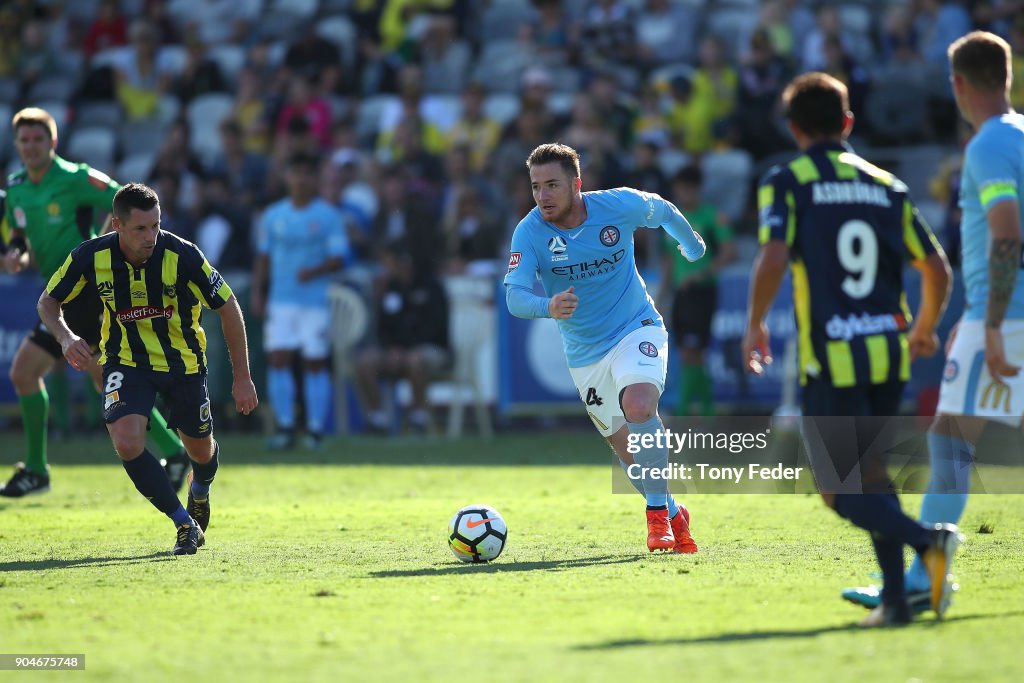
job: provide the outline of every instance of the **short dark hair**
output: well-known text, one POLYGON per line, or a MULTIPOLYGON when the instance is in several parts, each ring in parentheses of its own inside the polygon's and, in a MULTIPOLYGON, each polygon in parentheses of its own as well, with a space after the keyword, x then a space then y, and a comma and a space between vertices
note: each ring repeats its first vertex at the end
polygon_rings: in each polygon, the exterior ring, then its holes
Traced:
POLYGON ((680 169, 673 178, 673 182, 679 184, 684 184, 697 187, 699 188, 702 184, 703 178, 703 173, 701 167, 697 164, 689 164, 680 169))
POLYGON ((1005 40, 997 35, 984 31, 974 31, 959 38, 950 45, 947 52, 952 71, 963 76, 968 82, 980 90, 989 91, 1006 91, 1011 77, 1011 48, 1005 40))
POLYGON ((57 139, 57 126, 54 117, 44 109, 36 107, 27 107, 17 112, 13 117, 11 122, 13 130, 15 131, 24 126, 34 125, 44 127, 50 135, 51 140, 57 139))
POLYGON ((133 209, 137 209, 141 211, 149 211, 159 206, 159 198, 155 191, 145 184, 132 182, 121 187, 116 193, 113 199, 113 214, 120 220, 124 221, 128 219, 133 209))
POLYGON ((559 163, 570 176, 576 178, 581 177, 579 156, 576 150, 569 146, 559 143, 548 143, 537 146, 531 153, 525 163, 530 170, 535 166, 551 163, 559 163))
POLYGON ((786 117, 802 131, 809 136, 834 136, 842 133, 849 108, 849 97, 846 85, 832 76, 822 72, 810 72, 797 77, 784 90, 782 97, 786 117))

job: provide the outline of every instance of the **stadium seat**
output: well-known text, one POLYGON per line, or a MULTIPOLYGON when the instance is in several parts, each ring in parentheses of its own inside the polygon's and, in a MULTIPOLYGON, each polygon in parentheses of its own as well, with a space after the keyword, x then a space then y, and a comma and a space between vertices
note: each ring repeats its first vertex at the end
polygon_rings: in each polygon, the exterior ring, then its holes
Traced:
POLYGON ((76 107, 74 111, 74 123, 76 127, 107 127, 115 130, 120 125, 123 115, 120 105, 115 102, 94 101, 84 103, 76 107))
POLYGON ((270 13, 284 13, 291 14, 302 19, 307 19, 315 16, 319 8, 320 0, 271 0, 263 10, 270 13))
POLYGON ((207 93, 197 97, 188 104, 186 115, 188 121, 193 132, 202 128, 212 128, 216 130, 223 119, 227 117, 233 106, 233 99, 230 95, 222 93, 207 93))
POLYGON ((355 63, 357 40, 357 34, 354 26, 346 16, 328 16, 319 21, 316 27, 317 34, 337 47, 347 68, 352 68, 355 63))
POLYGON ((4 100, 0 99, 0 161, 6 158, 11 140, 12 130, 10 124, 13 114, 12 108, 7 102, 15 100, 4 100))
POLYGON ((895 145, 920 140, 923 135, 928 113, 928 91, 926 86, 912 81, 891 81, 876 83, 868 95, 865 105, 865 115, 873 131, 887 142, 895 145))
POLYGON ((154 120, 143 120, 124 123, 118 130, 118 139, 120 154, 124 157, 130 157, 140 154, 155 154, 161 143, 165 127, 161 122, 154 120))
POLYGON ((109 48, 100 51, 93 55, 88 65, 90 69, 95 69, 100 67, 107 66, 117 69, 129 58, 131 48, 122 46, 109 48))
POLYGON ((170 94, 165 94, 161 96, 157 106, 156 119, 159 123, 166 126, 178 118, 181 110, 181 102, 177 96, 170 94))
POLYGON ((465 400, 467 392, 475 411, 477 426, 482 437, 489 438, 493 436, 493 429, 481 379, 481 353, 496 334, 496 322, 493 298, 493 278, 482 278, 467 276, 447 277, 445 283, 450 307, 449 318, 449 340, 453 356, 453 365, 449 379, 452 383, 451 401, 448 414, 447 434, 449 438, 460 438, 463 432, 465 400))
POLYGON ((659 168, 667 178, 672 178, 678 171, 691 162, 692 158, 687 152, 673 148, 666 148, 659 152, 657 162, 659 168))
POLYGON ((421 113, 425 120, 437 127, 441 132, 446 133, 455 125, 461 114, 461 99, 456 95, 435 94, 424 97, 420 108, 421 113))
POLYGON ((85 162, 97 169, 106 172, 112 172, 113 161, 115 156, 116 138, 114 130, 104 127, 90 127, 88 128, 76 128, 72 133, 67 148, 66 154, 70 161, 85 162))
POLYGON ((715 3, 714 9, 711 9, 707 17, 707 32, 720 37, 725 43, 727 55, 736 55, 748 44, 749 38, 757 24, 759 17, 759 12, 746 7, 730 6, 725 3, 715 3))
POLYGON ((520 76, 530 61, 531 57, 516 40, 496 40, 485 44, 473 71, 472 79, 486 84, 492 92, 518 93, 520 86, 520 76))
POLYGON ((75 79, 67 76, 52 76, 41 80, 36 83, 29 89, 28 96, 28 100, 33 103, 48 100, 53 100, 65 102, 69 101, 73 95, 76 87, 75 79))
POLYGON ((530 10, 530 4, 524 0, 504 0, 500 2, 487 3, 480 17, 479 36, 482 45, 487 45, 495 41, 515 41, 520 26, 528 19, 530 10))
POLYGON ((375 137, 382 127, 382 121, 385 117, 386 112, 399 107, 399 101, 396 95, 372 95, 362 99, 359 105, 359 109, 356 119, 356 133, 362 139, 375 137))
POLYGON ((16 102, 19 96, 21 87, 19 81, 14 78, 0 78, 0 102, 11 103, 16 102))
POLYGON ((750 187, 753 162, 749 153, 739 149, 712 152, 704 156, 701 163, 704 177, 703 192, 705 199, 725 213, 733 221, 739 219, 746 207, 750 187))
POLYGON ((151 153, 141 153, 128 156, 121 161, 117 168, 115 179, 122 184, 130 182, 147 182, 155 160, 155 155, 151 153))
POLYGON ((369 331, 370 313, 367 303, 361 294, 352 287, 341 283, 332 283, 328 290, 332 323, 332 350, 335 411, 337 434, 346 434, 350 432, 348 397, 348 386, 353 376, 354 363, 353 352, 369 331))
POLYGON ((486 116, 493 119, 503 126, 512 121, 518 115, 520 108, 520 101, 517 96, 507 93, 494 93, 486 97, 484 104, 484 111, 486 116))
POLYGON ((224 44, 215 46, 209 50, 209 56, 218 66, 228 85, 233 89, 237 82, 239 74, 245 63, 246 58, 245 49, 237 45, 224 44))

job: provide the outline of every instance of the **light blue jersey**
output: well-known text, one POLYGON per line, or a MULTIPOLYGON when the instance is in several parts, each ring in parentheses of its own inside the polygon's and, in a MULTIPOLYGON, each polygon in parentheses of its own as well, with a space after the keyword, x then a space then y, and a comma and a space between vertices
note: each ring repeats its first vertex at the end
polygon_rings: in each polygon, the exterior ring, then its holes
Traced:
POLYGON ((326 306, 329 278, 321 276, 302 283, 298 282, 298 273, 303 269, 319 266, 331 257, 349 257, 349 246, 341 213, 327 202, 317 198, 301 209, 295 208, 290 199, 284 199, 269 206, 263 216, 258 243, 258 252, 269 256, 269 272, 270 286, 268 302, 316 307, 326 306))
MULTIPOLYGON (((663 322, 636 268, 634 256, 633 232, 638 228, 663 226, 686 248, 688 257, 694 260, 704 253, 703 243, 675 207, 657 195, 626 188, 582 193, 587 215, 583 224, 573 229, 560 229, 543 219, 536 207, 516 226, 512 239, 509 269, 504 281, 508 290, 519 288, 532 290, 537 274, 548 297, 572 287, 579 300, 578 307, 570 318, 558 322, 569 367, 582 367, 599 361, 626 335, 645 325, 663 326, 663 322)), ((509 307, 514 314, 524 317, 547 317, 546 300, 541 300, 528 316, 509 307)))
MULTIPOLYGON (((1003 201, 1017 201, 1024 225, 1024 204, 1021 200, 1021 194, 1024 189, 1024 114, 1011 113, 987 119, 966 147, 962 173, 959 205, 962 209, 961 232, 962 254, 962 269, 965 286, 967 307, 964 317, 974 320, 984 320, 989 291, 988 270, 988 256, 990 240, 987 213, 995 205, 1003 201)), ((1024 274, 1018 274, 1014 291, 1006 315, 1006 319, 1024 319, 1024 274)))

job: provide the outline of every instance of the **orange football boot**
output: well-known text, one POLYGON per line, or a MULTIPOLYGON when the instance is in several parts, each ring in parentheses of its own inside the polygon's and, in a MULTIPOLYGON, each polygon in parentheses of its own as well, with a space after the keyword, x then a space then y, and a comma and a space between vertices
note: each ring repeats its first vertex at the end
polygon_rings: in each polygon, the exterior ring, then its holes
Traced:
POLYGON ((646 510, 647 519, 648 533, 647 544, 649 551, 653 552, 656 550, 672 550, 675 544, 675 540, 673 536, 670 522, 668 516, 667 509, 659 510, 646 510))
POLYGON ((675 517, 671 518, 671 527, 675 540, 674 549, 675 553, 690 554, 698 552, 698 547, 691 535, 689 529, 690 514, 687 508, 682 505, 678 505, 679 508, 675 517))

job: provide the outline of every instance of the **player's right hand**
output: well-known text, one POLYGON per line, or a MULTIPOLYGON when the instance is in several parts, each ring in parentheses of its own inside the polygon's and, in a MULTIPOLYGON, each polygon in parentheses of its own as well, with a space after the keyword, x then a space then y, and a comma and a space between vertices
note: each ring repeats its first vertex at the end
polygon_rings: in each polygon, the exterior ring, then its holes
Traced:
POLYGON ((61 345, 63 353, 68 363, 76 370, 81 370, 86 367, 92 357, 92 352, 87 342, 73 333, 70 336, 61 341, 61 345))
POLYGON ((769 344, 769 334, 767 326, 763 322, 755 326, 749 325, 744 334, 741 349, 743 367, 745 371, 759 375, 763 375, 767 366, 773 362, 769 344))
POLYGON ((907 339, 911 361, 921 358, 927 358, 933 356, 937 351, 940 344, 938 336, 934 330, 926 331, 914 325, 907 334, 907 339))
POLYGON ((567 290, 558 293, 551 297, 548 306, 549 313, 553 319, 567 319, 571 317, 578 305, 578 298, 573 292, 575 286, 570 286, 567 290))
POLYGON ((5 253, 3 257, 3 266, 6 272, 13 274, 19 273, 23 270, 22 253, 17 250, 12 248, 5 253))
POLYGON ((1011 365, 1006 358, 1003 337, 1000 329, 985 326, 985 359, 988 370, 994 381, 1001 383, 1004 377, 1016 377, 1020 371, 1020 366, 1011 365))

